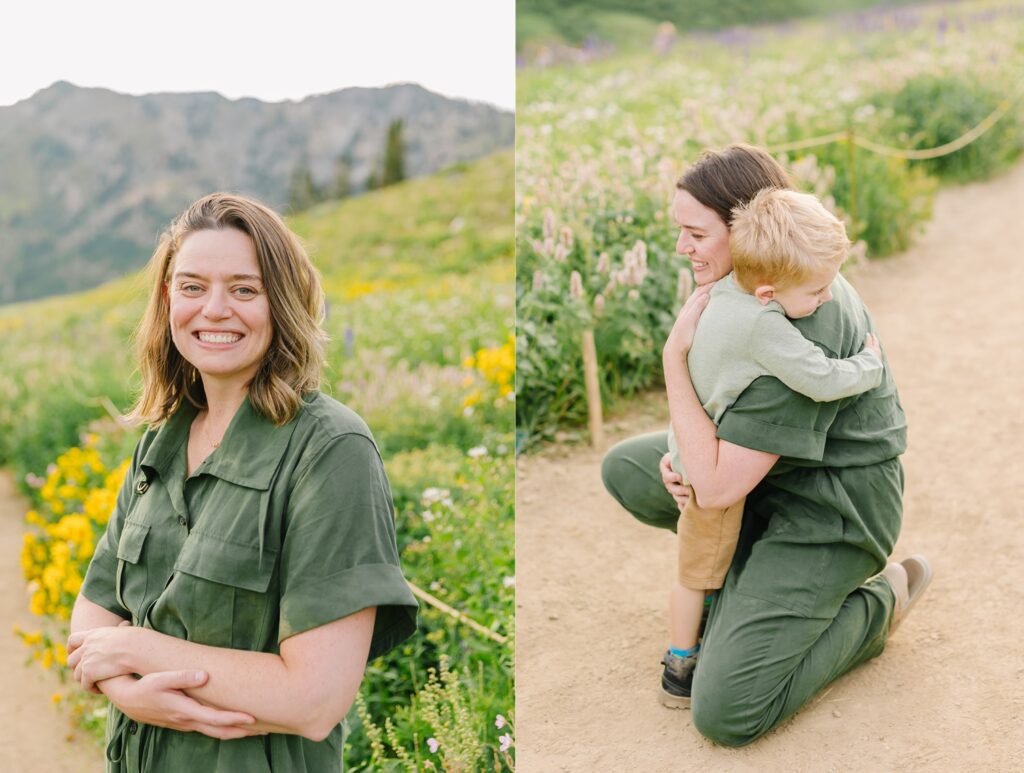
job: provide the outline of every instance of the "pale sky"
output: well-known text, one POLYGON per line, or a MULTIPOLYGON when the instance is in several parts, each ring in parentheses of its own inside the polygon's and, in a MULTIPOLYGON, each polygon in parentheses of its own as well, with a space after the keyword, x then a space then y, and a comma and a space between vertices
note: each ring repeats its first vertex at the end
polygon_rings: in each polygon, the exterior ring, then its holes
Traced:
POLYGON ((8 4, 0 14, 0 106, 10 105, 59 80, 131 94, 162 92, 216 91, 231 99, 250 96, 266 101, 292 100, 353 86, 372 87, 411 81, 442 95, 486 102, 512 111, 515 101, 515 0, 204 0, 29 0, 8 4))

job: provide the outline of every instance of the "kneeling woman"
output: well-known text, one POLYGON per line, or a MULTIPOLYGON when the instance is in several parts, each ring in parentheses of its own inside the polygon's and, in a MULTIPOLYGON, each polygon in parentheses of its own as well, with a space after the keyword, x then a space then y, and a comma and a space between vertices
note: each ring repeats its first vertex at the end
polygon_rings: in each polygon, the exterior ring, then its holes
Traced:
POLYGON ((72 615, 68 662, 85 688, 104 692, 113 704, 107 728, 107 771, 341 771, 342 720, 353 701, 367 661, 406 639, 414 630, 416 603, 399 567, 390 491, 378 451, 366 424, 348 408, 319 392, 325 338, 319 326, 324 296, 315 270, 298 241, 276 214, 251 199, 216 193, 197 201, 172 224, 152 258, 153 290, 136 338, 143 392, 130 417, 151 426, 139 443, 106 531, 97 548, 72 615))

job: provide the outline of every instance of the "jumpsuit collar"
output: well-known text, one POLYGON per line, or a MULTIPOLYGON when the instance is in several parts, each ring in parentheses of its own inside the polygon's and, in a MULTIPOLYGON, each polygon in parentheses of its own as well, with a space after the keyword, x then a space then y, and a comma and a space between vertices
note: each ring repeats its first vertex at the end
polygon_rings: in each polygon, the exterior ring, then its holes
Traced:
MULTIPOLYGON (((269 489, 295 426, 295 417, 282 427, 277 427, 253 408, 247 395, 230 423, 218 448, 211 453, 202 471, 235 484, 262 491, 269 489)), ((191 403, 183 400, 179 408, 160 428, 140 464, 139 479, 151 480, 154 474, 165 479, 181 447, 187 440, 191 424, 198 411, 191 403)))

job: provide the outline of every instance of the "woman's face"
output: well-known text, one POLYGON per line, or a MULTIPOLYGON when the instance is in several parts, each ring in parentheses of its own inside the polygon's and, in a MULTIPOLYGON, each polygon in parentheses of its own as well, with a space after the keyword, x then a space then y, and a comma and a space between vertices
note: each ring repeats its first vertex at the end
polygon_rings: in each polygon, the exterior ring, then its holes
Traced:
POLYGON ((732 262, 729 247, 729 229, 715 211, 703 205, 688 191, 676 189, 671 209, 672 218, 680 231, 675 248, 678 254, 688 257, 692 265, 695 284, 700 286, 722 278, 732 271, 732 262))
POLYGON ((196 231, 185 237, 174 261, 172 275, 167 288, 172 339, 180 354, 197 369, 204 378, 246 385, 256 373, 270 346, 273 330, 269 304, 262 281, 254 244, 248 235, 235 228, 196 231))

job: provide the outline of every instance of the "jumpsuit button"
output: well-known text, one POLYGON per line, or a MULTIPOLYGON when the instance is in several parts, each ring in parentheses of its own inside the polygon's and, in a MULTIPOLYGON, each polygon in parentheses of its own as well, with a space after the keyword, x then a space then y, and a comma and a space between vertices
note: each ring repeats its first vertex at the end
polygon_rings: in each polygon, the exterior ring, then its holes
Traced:
POLYGON ((149 482, 144 479, 139 481, 136 489, 137 493, 142 494, 146 493, 149 487, 149 482))
POLYGON ((138 723, 133 720, 128 723, 128 732, 133 735, 137 733, 138 729, 138 723))
POLYGON ((183 526, 187 525, 187 520, 185 516, 180 514, 178 516, 178 520, 179 524, 183 526))

